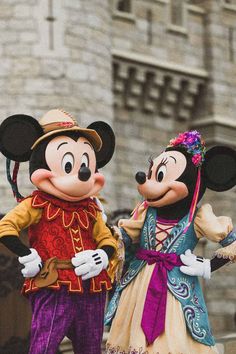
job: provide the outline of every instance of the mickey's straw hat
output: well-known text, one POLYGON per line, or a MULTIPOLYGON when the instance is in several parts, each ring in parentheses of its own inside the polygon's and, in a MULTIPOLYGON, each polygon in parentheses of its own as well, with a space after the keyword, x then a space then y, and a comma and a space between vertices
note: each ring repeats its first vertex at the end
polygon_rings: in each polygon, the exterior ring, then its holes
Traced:
POLYGON ((74 118, 68 113, 60 109, 52 109, 43 115, 43 117, 39 121, 30 116, 22 114, 16 114, 5 119, 0 126, 0 151, 9 159, 19 162, 23 162, 29 160, 33 150, 37 145, 48 137, 65 132, 78 132, 87 139, 92 145, 95 151, 96 156, 97 168, 100 168, 106 165, 110 160, 114 152, 115 146, 115 135, 110 125, 102 121, 95 121, 86 128, 80 127, 74 118))
POLYGON ((41 141, 45 139, 49 136, 65 131, 76 131, 81 132, 83 136, 87 138, 92 144, 95 150, 98 151, 102 148, 102 141, 100 137, 96 131, 92 129, 80 127, 74 118, 68 113, 62 110, 58 109, 54 109, 49 111, 45 114, 43 116, 39 121, 44 133, 41 137, 36 140, 32 146, 31 149, 35 148, 41 141))

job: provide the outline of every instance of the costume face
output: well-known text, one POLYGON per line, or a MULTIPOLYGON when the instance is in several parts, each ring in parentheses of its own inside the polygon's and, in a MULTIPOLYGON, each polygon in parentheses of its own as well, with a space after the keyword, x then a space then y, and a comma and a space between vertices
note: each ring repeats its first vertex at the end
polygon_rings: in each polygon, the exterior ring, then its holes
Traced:
POLYGON ((156 207, 161 207, 173 204, 183 199, 188 196, 189 192, 187 187, 185 183, 181 181, 178 181, 179 177, 183 174, 185 170, 187 165, 187 161, 185 155, 178 151, 165 151, 152 161, 150 165, 146 181, 143 183, 138 185, 138 190, 140 194, 144 197, 147 202, 149 206, 156 207))
POLYGON ((77 140, 65 135, 61 135, 50 140, 46 147, 45 154, 46 163, 49 169, 39 168, 32 173, 31 178, 32 183, 39 189, 47 193, 68 201, 78 201, 97 194, 100 191, 104 184, 105 180, 101 173, 96 172, 96 158, 94 150, 90 142, 84 137, 79 137, 77 140))
POLYGON ((175 138, 170 141, 165 151, 156 158, 152 160, 147 174, 141 171, 136 173, 136 180, 138 183, 138 190, 144 199, 148 206, 154 207, 158 208, 158 215, 170 219, 179 219, 191 211, 192 216, 197 204, 204 195, 206 188, 216 191, 223 191, 228 190, 234 186, 236 182, 236 154, 234 150, 228 147, 220 146, 216 146, 206 151, 205 144, 201 137, 200 133, 196 131, 188 131, 180 134, 175 138))
MULTIPOLYGON (((81 128, 73 117, 65 111, 57 109, 53 109, 46 113, 39 122, 34 118, 27 115, 17 114, 6 118, 0 126, 0 151, 5 157, 18 163, 21 162, 29 161, 29 170, 32 183, 39 189, 47 193, 67 201, 79 201, 95 195, 100 191, 104 184, 104 177, 96 170, 105 166, 110 160, 113 155, 115 147, 115 136, 111 127, 106 123, 102 121, 93 122, 86 128, 81 128)), ((14 191, 18 188, 14 184, 14 191)))

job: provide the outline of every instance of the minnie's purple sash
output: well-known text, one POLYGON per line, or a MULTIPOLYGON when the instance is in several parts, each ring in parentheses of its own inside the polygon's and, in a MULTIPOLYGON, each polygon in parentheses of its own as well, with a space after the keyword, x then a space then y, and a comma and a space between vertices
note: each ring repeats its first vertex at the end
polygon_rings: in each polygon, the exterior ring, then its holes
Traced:
POLYGON ((146 296, 142 318, 141 325, 147 340, 149 344, 153 343, 156 338, 164 331, 165 327, 166 304, 167 298, 167 270, 170 271, 176 266, 182 265, 180 258, 177 254, 173 253, 167 254, 156 251, 150 250, 139 249, 136 254, 136 258, 147 261, 149 265, 156 263, 151 277, 146 296))

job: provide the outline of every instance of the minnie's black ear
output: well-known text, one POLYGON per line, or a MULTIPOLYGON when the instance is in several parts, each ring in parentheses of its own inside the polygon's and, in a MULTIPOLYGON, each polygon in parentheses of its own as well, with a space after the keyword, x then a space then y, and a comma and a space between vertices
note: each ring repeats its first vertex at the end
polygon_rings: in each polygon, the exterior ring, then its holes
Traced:
POLYGON ((206 183, 207 188, 216 191, 225 191, 230 189, 236 185, 236 151, 228 147, 222 146, 216 146, 207 151, 205 158, 205 161, 203 165, 203 177, 206 183))
POLYGON ((102 141, 102 145, 101 149, 97 152, 95 150, 97 162, 97 168, 101 168, 103 167, 109 162, 113 155, 115 147, 115 136, 113 131, 109 124, 106 123, 102 121, 96 121, 98 122, 94 122, 87 127, 88 129, 92 129, 96 131, 100 137, 102 141))
POLYGON ((0 150, 4 156, 14 161, 21 162, 28 161, 30 157, 31 153, 31 148, 35 141, 43 134, 43 130, 37 120, 30 116, 21 114, 17 114, 9 117, 4 120, 0 127, 0 150))

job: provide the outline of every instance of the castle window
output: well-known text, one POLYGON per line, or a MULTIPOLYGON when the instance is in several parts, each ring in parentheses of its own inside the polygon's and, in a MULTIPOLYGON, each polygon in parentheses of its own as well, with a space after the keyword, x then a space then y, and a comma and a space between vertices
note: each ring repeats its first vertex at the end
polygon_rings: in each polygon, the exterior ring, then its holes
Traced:
POLYGON ((69 53, 68 48, 64 45, 65 33, 65 11, 63 11, 63 4, 62 0, 49 0, 45 1, 39 1, 35 7, 34 12, 34 20, 38 22, 39 36, 39 41, 35 44, 34 49, 34 54, 43 57, 57 57, 59 56, 64 57, 68 57, 69 53))
POLYGON ((119 11, 129 13, 131 13, 132 7, 131 0, 118 0, 116 4, 116 10, 119 11))
POLYGON ((235 42, 236 44, 235 28, 233 27, 229 27, 228 32, 228 39, 229 57, 229 61, 233 63, 235 60, 235 54, 236 52, 235 47, 236 49, 235 42))
POLYGON ((225 3, 228 4, 232 5, 236 5, 236 0, 224 0, 225 3))
POLYGON ((178 26, 183 26, 184 18, 184 1, 182 0, 172 0, 170 3, 170 16, 171 24, 178 26))
POLYGON ((170 0, 169 5, 169 21, 168 30, 172 32, 175 32, 180 34, 187 35, 187 31, 186 26, 187 18, 186 1, 184 0, 170 0))
POLYGON ((113 0, 113 18, 126 21, 133 22, 135 21, 135 17, 133 11, 133 0, 113 0))
POLYGON ((224 9, 231 11, 236 11, 236 0, 221 0, 221 3, 224 9))

